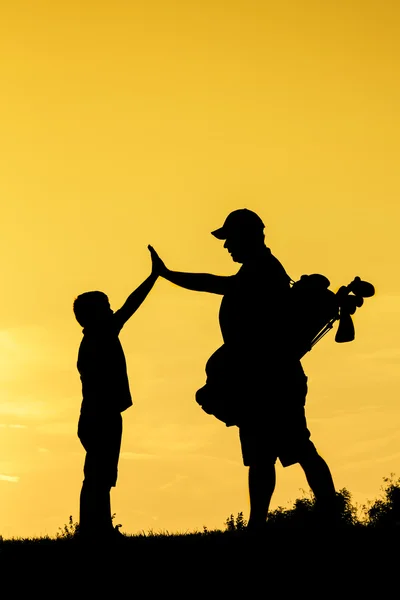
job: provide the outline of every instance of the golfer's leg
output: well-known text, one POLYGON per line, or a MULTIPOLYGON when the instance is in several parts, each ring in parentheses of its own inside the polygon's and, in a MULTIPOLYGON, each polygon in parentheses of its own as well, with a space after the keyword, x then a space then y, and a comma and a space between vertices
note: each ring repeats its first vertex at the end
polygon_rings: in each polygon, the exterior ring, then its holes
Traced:
POLYGON ((271 498, 275 488, 276 479, 275 466, 273 462, 260 465, 251 465, 249 468, 249 485, 250 507, 249 528, 257 528, 265 525, 271 498))
POLYGON ((309 485, 315 496, 318 508, 322 517, 330 521, 336 519, 337 515, 337 508, 336 493, 332 476, 329 467, 323 458, 313 449, 299 462, 304 471, 309 485))

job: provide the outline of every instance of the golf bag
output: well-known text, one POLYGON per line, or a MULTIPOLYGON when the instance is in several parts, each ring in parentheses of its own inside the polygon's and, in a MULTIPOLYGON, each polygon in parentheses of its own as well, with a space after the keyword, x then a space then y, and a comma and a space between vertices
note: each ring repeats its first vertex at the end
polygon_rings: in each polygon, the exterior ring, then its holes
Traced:
MULTIPOLYGON (((335 293, 328 289, 331 282, 324 276, 319 274, 302 275, 297 282, 291 280, 292 285, 289 293, 288 320, 285 324, 287 355, 298 361, 320 341, 325 334, 332 329, 335 322, 340 321, 334 341, 341 343, 352 341, 355 337, 355 330, 351 315, 363 304, 364 298, 373 296, 375 292, 373 285, 356 277, 348 286, 343 286, 335 293)), ((251 377, 243 379, 241 375, 243 361, 247 357, 239 357, 223 344, 208 360, 205 368, 207 379, 206 384, 196 392, 196 400, 206 413, 214 416, 228 426, 239 425, 243 412, 243 399, 251 393, 251 377)))

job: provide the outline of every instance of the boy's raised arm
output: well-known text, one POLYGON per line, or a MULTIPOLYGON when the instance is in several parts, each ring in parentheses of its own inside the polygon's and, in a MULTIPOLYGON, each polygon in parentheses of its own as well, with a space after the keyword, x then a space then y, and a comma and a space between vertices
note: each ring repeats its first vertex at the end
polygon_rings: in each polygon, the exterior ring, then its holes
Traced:
POLYGON ((232 276, 219 276, 210 274, 196 273, 189 273, 172 271, 167 268, 152 246, 148 246, 151 254, 153 265, 153 269, 161 276, 176 285, 194 291, 207 292, 222 295, 226 293, 232 280, 232 276))
POLYGON ((122 307, 114 313, 114 319, 120 329, 126 322, 137 310, 141 305, 153 287, 159 275, 159 274, 153 267, 151 274, 143 282, 139 287, 130 294, 122 307))

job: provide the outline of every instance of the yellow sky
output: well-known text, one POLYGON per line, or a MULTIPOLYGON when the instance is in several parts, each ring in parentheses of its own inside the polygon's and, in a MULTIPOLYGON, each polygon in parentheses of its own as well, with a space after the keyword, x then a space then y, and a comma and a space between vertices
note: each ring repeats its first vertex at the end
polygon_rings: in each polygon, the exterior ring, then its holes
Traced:
MULTIPOLYGON (((292 277, 320 271, 330 279, 334 291, 357 275, 374 283, 378 294, 355 315, 356 341, 339 346, 331 333, 303 362, 309 378, 308 416, 313 440, 330 465, 338 488, 347 487, 361 503, 378 495, 383 476, 400 472, 399 339, 400 332, 398 263, 400 91, 399 76, 399 7, 395 1, 242 0, 193 2, 108 0, 59 2, 14 0, 2 6, 0 24, 0 164, 1 231, 0 366, 0 534, 6 536, 53 535, 71 514, 77 518, 84 452, 75 434, 81 399, 76 357, 82 333, 71 312, 75 295, 94 288, 106 291, 115 310, 150 271, 147 243, 153 244, 171 268, 231 274, 239 268, 210 234, 234 208, 247 207, 258 212, 267 226, 267 243, 292 277)), ((154 530, 187 531, 204 526, 221 527, 229 514, 248 510, 246 471, 242 464, 237 432, 203 413, 194 400, 194 393, 204 382, 204 362, 220 343, 218 320, 219 298, 185 291, 161 280, 122 334, 135 406, 124 414, 124 433, 119 482, 112 494, 113 509, 124 531, 154 530)), ((295 500, 307 486, 298 466, 279 468, 273 507, 295 500)))

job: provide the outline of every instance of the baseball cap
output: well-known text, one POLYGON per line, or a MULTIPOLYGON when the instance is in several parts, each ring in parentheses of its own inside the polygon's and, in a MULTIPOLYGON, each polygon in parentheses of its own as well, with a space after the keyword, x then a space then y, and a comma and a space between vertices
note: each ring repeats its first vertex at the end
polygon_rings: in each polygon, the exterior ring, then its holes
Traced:
POLYGON ((263 231, 265 226, 260 217, 253 211, 243 208, 245 209, 239 209, 232 212, 228 215, 222 227, 210 233, 218 239, 225 240, 228 236, 236 234, 244 235, 253 233, 259 231, 263 231))

